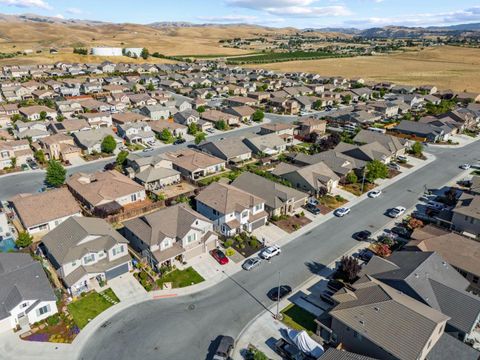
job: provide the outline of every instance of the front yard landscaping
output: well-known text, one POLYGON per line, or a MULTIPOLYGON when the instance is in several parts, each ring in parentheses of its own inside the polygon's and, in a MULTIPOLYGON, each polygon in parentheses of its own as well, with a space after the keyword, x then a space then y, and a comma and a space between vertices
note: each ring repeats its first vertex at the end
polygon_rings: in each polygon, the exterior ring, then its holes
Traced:
POLYGON ((22 340, 41 342, 66 343, 72 343, 76 336, 79 334, 80 330, 73 320, 72 316, 64 313, 60 313, 51 316, 44 320, 33 325, 30 331, 25 334, 21 334, 22 340))
POLYGON ((262 245, 260 241, 254 236, 249 236, 246 232, 236 235, 232 238, 225 240, 223 245, 227 249, 231 247, 233 248, 240 254, 244 257, 248 257, 252 255, 261 249, 262 245))
POLYGON ((191 267, 181 270, 177 269, 165 275, 156 281, 157 285, 161 288, 163 288, 164 283, 170 282, 173 288, 181 288, 186 287, 203 282, 204 278, 197 272, 191 267))
POLYGON ((325 195, 323 196, 318 198, 319 204, 327 207, 332 210, 334 210, 342 206, 346 203, 348 202, 348 200, 339 195, 334 196, 332 195, 325 195))
POLYGON ((119 299, 111 289, 108 289, 101 293, 93 292, 87 293, 78 300, 74 301, 67 306, 69 312, 72 316, 75 323, 80 329, 84 328, 88 323, 101 313, 110 307, 119 302, 119 299))
POLYGON ((361 196, 361 195, 370 191, 377 185, 370 183, 366 182, 363 187, 363 194, 362 191, 362 185, 361 183, 357 183, 342 185, 341 187, 342 189, 351 193, 356 196, 361 196))
POLYGON ((315 316, 297 305, 291 304, 281 311, 283 317, 282 322, 287 326, 292 329, 301 331, 302 330, 307 331, 309 335, 315 334, 317 327, 315 320, 315 316))
POLYGON ((294 231, 298 230, 312 221, 306 217, 303 212, 294 216, 289 216, 283 215, 279 217, 273 217, 270 219, 272 223, 289 233, 293 233, 294 231))

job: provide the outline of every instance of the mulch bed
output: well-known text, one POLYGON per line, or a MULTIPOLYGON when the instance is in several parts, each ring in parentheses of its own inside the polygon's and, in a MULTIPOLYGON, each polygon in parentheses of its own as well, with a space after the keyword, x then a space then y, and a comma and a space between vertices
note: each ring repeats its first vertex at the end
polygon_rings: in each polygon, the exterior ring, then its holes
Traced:
POLYGON ((395 177, 401 173, 400 171, 393 169, 389 169, 388 178, 390 179, 395 177))
POLYGON ((413 165, 406 163, 399 163, 400 166, 408 169, 413 168, 413 165))
POLYGON ((321 205, 317 205, 317 208, 319 208, 321 212, 322 215, 325 215, 333 211, 334 210, 326 206, 319 204, 321 205))
POLYGON ((296 217, 298 216, 291 216, 286 219, 284 219, 276 221, 272 221, 275 225, 279 227, 283 230, 289 233, 292 233, 297 230, 311 222, 311 220, 304 216, 296 217))

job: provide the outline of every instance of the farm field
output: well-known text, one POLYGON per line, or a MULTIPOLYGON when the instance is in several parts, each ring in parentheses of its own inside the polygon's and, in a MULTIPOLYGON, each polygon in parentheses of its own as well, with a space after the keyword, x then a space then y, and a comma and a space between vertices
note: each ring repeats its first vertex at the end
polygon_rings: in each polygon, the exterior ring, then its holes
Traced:
POLYGON ((452 89, 458 91, 465 91, 480 92, 480 49, 445 46, 434 48, 428 48, 423 50, 380 56, 356 57, 350 58, 295 61, 266 64, 252 64, 247 66, 254 68, 262 68, 285 72, 292 72, 297 71, 317 73, 326 76, 361 77, 366 80, 377 81, 391 81, 397 83, 417 85, 426 84, 436 85, 440 89, 452 89))

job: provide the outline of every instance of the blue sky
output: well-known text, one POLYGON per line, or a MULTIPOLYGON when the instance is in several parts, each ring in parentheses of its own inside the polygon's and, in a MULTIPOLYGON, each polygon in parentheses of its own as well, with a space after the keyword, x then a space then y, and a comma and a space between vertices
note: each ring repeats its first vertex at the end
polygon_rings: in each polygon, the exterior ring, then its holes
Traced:
POLYGON ((480 22, 480 1, 458 0, 306 0, 141 0, 134 1, 124 0, 0 0, 0 12, 10 14, 33 13, 48 16, 116 22, 147 23, 159 21, 185 21, 199 23, 247 23, 278 27, 294 26, 298 28, 335 26, 364 28, 373 26, 396 25, 418 26, 439 25, 448 25, 473 22, 480 22))

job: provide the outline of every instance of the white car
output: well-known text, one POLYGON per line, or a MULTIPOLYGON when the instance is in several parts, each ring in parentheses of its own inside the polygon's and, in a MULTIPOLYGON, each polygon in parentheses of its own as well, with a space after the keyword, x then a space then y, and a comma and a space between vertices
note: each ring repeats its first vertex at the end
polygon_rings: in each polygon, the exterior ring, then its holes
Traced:
POLYGON ((464 170, 469 170, 471 167, 471 165, 469 164, 464 164, 459 167, 464 170))
POLYGON ((405 213, 406 210, 407 209, 401 206, 398 206, 392 209, 388 212, 388 216, 389 216, 393 218, 397 218, 401 216, 405 213))
POLYGON ((272 245, 274 246, 270 246, 262 250, 259 255, 262 258, 266 260, 268 260, 278 255, 280 255, 281 251, 280 247, 276 245, 272 245))
POLYGON ((382 191, 380 190, 373 190, 368 193, 368 197, 372 198, 376 198, 380 196, 382 193, 382 191))
POLYGON ((347 207, 342 207, 335 210, 334 214, 338 217, 343 217, 348 214, 350 213, 351 209, 347 207))
POLYGON ((400 155, 398 157, 397 155, 397 160, 403 162, 407 162, 408 160, 408 158, 406 156, 400 155))

